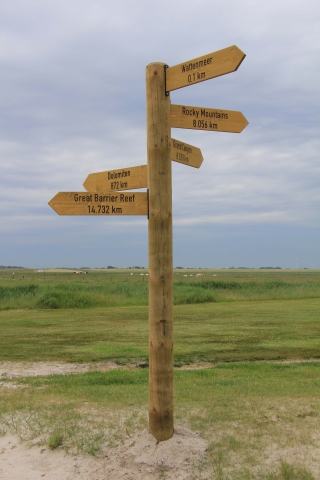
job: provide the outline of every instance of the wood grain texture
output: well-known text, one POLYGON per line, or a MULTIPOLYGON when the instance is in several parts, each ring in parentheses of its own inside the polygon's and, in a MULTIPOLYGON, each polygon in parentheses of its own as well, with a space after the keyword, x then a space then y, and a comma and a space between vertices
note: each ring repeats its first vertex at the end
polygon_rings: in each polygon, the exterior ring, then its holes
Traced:
POLYGON ((167 92, 207 80, 236 71, 245 57, 245 54, 235 45, 197 58, 168 68, 166 71, 166 90, 167 92))
POLYGON ((165 95, 165 65, 161 63, 152 63, 146 67, 147 132, 148 177, 149 197, 148 243, 149 251, 149 432, 159 441, 167 440, 173 436, 173 276, 172 253, 172 200, 170 102, 170 97, 165 95))
POLYGON ((194 129, 199 130, 223 132, 236 133, 241 133, 248 124, 249 123, 242 113, 238 111, 225 110, 202 107, 198 107, 178 105, 171 105, 171 127, 176 128, 194 129))
POLYGON ((147 192, 129 192, 127 191, 123 193, 119 192, 69 192, 60 192, 48 202, 49 206, 60 215, 87 215, 91 216, 100 215, 104 216, 121 215, 148 215, 148 197, 147 192))
POLYGON ((117 191, 143 188, 147 188, 147 165, 140 165, 142 166, 137 166, 114 170, 94 173, 90 173, 83 184, 84 188, 88 191, 94 192, 103 191, 111 191, 115 190, 117 191))
POLYGON ((200 167, 203 161, 202 153, 200 149, 184 142, 171 138, 171 159, 176 162, 196 168, 200 167))

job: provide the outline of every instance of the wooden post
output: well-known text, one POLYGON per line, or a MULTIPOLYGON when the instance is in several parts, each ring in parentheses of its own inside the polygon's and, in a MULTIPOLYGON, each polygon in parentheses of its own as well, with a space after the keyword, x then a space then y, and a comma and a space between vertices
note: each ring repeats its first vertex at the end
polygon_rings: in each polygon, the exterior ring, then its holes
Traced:
POLYGON ((152 63, 146 67, 147 135, 149 206, 148 237, 149 279, 149 431, 158 441, 169 440, 173 435, 173 294, 172 232, 172 200, 170 99, 165 93, 165 63, 152 63))

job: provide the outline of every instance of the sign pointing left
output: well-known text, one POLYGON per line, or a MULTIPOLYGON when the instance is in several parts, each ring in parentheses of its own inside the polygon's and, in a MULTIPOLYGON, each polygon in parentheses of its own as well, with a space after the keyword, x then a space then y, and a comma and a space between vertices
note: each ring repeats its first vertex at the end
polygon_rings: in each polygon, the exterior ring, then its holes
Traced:
POLYGON ((47 203, 53 210, 60 215, 91 215, 89 216, 102 215, 106 216, 115 215, 148 215, 148 196, 147 192, 126 192, 122 193, 118 192, 101 193, 91 192, 60 192, 47 203))
POLYGON ((113 191, 147 188, 147 165, 141 165, 143 166, 138 166, 108 171, 94 173, 90 173, 83 184, 84 188, 88 191, 113 191))

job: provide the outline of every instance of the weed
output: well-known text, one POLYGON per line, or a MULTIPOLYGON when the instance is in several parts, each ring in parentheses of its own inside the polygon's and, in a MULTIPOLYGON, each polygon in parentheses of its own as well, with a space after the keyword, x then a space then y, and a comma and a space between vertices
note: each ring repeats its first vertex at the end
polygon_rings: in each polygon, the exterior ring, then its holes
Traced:
POLYGON ((63 436, 62 434, 57 432, 54 432, 49 436, 48 441, 48 445, 51 450, 53 450, 63 445, 63 436))
POLYGON ((315 478, 308 468, 303 467, 290 464, 286 461, 282 459, 279 466, 276 471, 268 472, 262 474, 261 478, 268 480, 315 480, 315 478))

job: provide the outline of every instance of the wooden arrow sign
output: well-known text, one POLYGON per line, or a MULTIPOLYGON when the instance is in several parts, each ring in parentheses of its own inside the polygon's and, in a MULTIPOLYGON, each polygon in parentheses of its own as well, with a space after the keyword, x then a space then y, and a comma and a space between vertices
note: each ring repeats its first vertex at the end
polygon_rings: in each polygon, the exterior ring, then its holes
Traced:
POLYGON ((102 193, 90 192, 60 192, 47 203, 54 211, 60 215, 88 215, 92 216, 99 215, 109 216, 114 215, 148 215, 148 196, 147 192, 127 192, 123 193, 117 192, 102 193))
POLYGON ((198 148, 178 140, 171 138, 171 156, 172 160, 192 167, 199 168, 203 161, 203 157, 200 149, 198 148))
POLYGON ((89 174, 84 183, 82 184, 87 191, 95 192, 106 191, 117 191, 135 189, 147 187, 147 165, 141 165, 143 166, 130 167, 122 169, 108 171, 89 174))
POLYGON ((213 109, 198 107, 175 105, 171 105, 171 127, 211 131, 227 132, 236 133, 240 133, 249 123, 241 112, 236 111, 213 109))
POLYGON ((236 71, 245 57, 246 55, 236 46, 231 46, 226 48, 192 60, 170 67, 166 69, 166 90, 167 92, 217 77, 226 74, 236 71))

